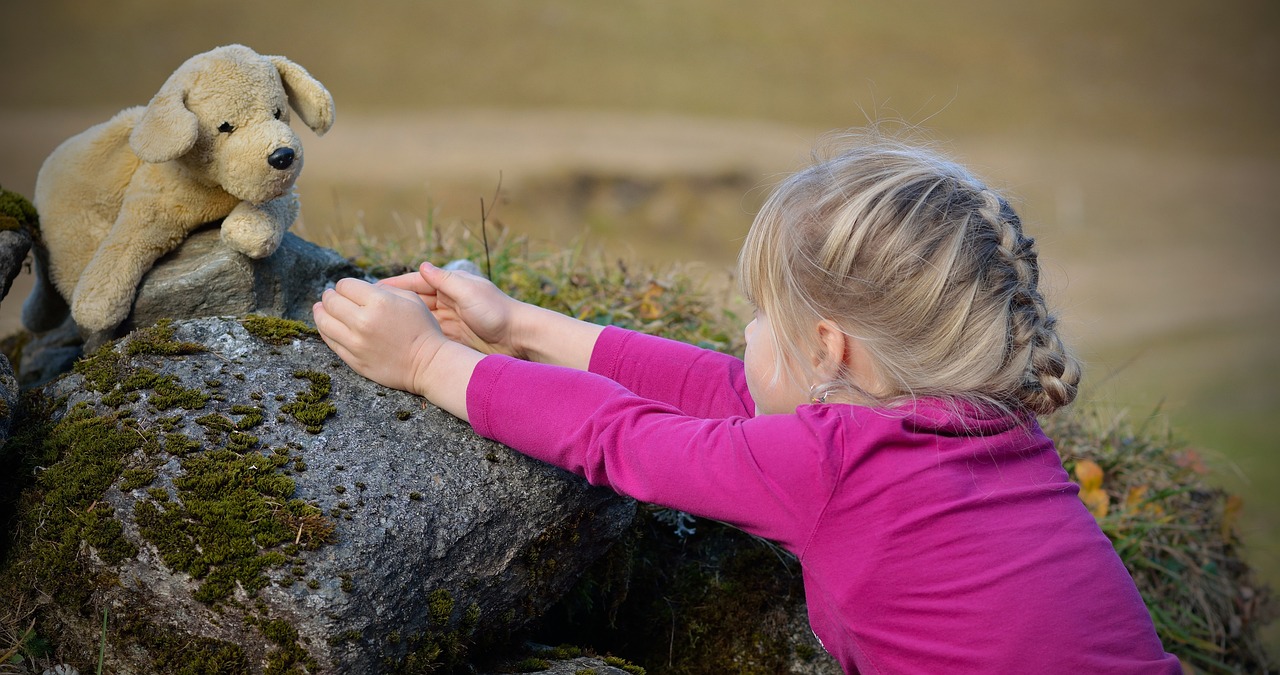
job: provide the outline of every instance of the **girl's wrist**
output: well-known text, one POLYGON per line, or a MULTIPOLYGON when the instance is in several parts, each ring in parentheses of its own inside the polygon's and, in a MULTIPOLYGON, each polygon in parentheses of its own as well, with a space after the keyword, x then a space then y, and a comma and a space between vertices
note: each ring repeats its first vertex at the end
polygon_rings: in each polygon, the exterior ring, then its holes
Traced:
POLYGON ((547 318, 547 313, 551 311, 538 306, 526 303, 519 303, 512 312, 509 334, 511 353, 513 357, 525 360, 538 361, 538 355, 543 351, 540 346, 546 338, 547 318))
POLYGON ((437 406, 464 420, 468 420, 466 409, 466 391, 475 368, 484 355, 468 346, 446 339, 423 365, 415 370, 414 387, 416 392, 437 406))

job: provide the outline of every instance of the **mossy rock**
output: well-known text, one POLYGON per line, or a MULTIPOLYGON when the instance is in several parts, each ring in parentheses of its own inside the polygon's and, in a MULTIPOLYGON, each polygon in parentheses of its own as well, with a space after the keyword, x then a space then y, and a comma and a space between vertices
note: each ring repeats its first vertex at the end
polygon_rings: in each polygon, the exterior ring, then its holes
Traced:
POLYGON ((497 643, 545 610, 629 525, 635 504, 475 435, 466 424, 406 393, 387 390, 353 373, 311 332, 274 330, 265 339, 245 328, 258 320, 201 319, 157 323, 78 361, 74 372, 28 395, 23 423, 8 446, 0 484, 17 525, 0 554, 0 606, 33 607, 37 634, 51 641, 55 657, 92 673, 106 613, 106 673, 168 672, 180 662, 187 672, 445 672, 481 652, 473 645, 497 643), (202 656, 184 661, 188 647, 202 656))
POLYGON ((0 231, 17 230, 22 230, 32 235, 37 234, 39 227, 39 221, 37 211, 30 201, 18 193, 7 190, 0 186, 0 231))

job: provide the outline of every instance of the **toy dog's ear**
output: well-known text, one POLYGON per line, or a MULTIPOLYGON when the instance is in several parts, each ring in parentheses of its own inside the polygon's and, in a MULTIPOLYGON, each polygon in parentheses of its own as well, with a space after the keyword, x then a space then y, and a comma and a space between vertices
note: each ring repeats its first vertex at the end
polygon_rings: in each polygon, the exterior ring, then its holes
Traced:
POLYGON ((147 163, 158 163, 170 161, 187 153, 196 143, 198 135, 198 119, 185 105, 186 89, 171 78, 151 100, 138 123, 131 133, 129 141, 131 148, 138 157, 147 163))
POLYGON ((290 105, 298 114, 301 120, 318 135, 322 135, 331 128, 335 115, 335 108, 333 98, 324 86, 310 75, 304 68, 282 56, 266 56, 276 67, 280 75, 290 105))

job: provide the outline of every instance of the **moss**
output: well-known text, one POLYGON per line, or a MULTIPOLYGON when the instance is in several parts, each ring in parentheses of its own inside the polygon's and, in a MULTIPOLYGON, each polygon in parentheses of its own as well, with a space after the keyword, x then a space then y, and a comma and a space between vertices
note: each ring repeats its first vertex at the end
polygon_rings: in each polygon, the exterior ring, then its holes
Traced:
POLYGON ((140 618, 128 618, 119 630, 121 634, 130 638, 145 648, 152 662, 153 672, 180 675, 219 675, 250 672, 248 659, 242 647, 229 642, 175 631, 169 626, 160 626, 140 618))
POLYGON ((397 410, 394 414, 397 419, 401 421, 405 421, 409 419, 412 415, 411 411, 405 410, 397 410))
POLYGON ((201 449, 202 445, 198 442, 181 433, 170 433, 165 436, 163 447, 164 451, 171 455, 181 457, 185 456, 201 449))
POLYGON ((251 596, 270 582, 265 572, 286 564, 288 558, 276 548, 293 541, 314 548, 328 541, 336 527, 315 507, 292 497, 295 487, 293 480, 277 472, 289 459, 276 453, 238 452, 231 445, 182 457, 182 475, 174 479, 177 502, 138 501, 135 506, 135 516, 143 537, 154 545, 169 568, 187 573, 200 582, 194 597, 211 605, 226 599, 238 584, 251 596))
POLYGON ((146 469, 129 469, 124 472, 123 476, 123 480, 120 485, 121 491, 130 491, 144 487, 148 485, 155 479, 157 474, 154 470, 148 468, 146 469))
POLYGON ((545 659, 534 657, 529 657, 517 663, 514 667, 516 671, 522 673, 539 672, 547 670, 551 667, 551 663, 545 659))
POLYGON ((436 589, 429 594, 427 600, 429 625, 436 627, 442 627, 448 625, 454 609, 455 601, 450 593, 443 589, 436 589))
POLYGON ((297 339, 308 336, 317 336, 318 332, 313 328, 305 323, 299 321, 260 315, 250 315, 243 318, 240 323, 250 334, 267 343, 278 346, 287 344, 297 339))
POLYGON ((34 236, 38 234, 39 228, 39 218, 36 210, 29 200, 19 194, 0 187, 0 230, 23 229, 34 236))
POLYGON ((263 671, 264 675, 287 675, 299 672, 296 667, 301 666, 313 672, 318 669, 318 664, 300 644, 298 631, 285 621, 277 619, 261 622, 259 628, 263 635, 279 648, 268 654, 266 666, 263 671))
MULTIPOLYGON (((144 367, 127 365, 124 356, 116 351, 113 344, 108 344, 74 364, 72 371, 83 376, 89 389, 103 394, 102 401, 106 406, 119 407, 133 399, 132 393, 148 389, 154 392, 149 401, 157 410, 168 410, 175 407, 191 410, 202 409, 210 397, 196 390, 180 386, 178 377, 171 375, 161 375, 144 367)), ((189 343, 174 343, 170 340, 150 339, 142 342, 131 342, 126 349, 129 353, 164 353, 163 349, 171 349, 176 353, 186 353, 181 345, 189 343), (139 345, 142 351, 134 352, 133 345, 139 345)), ((158 330, 162 327, 158 325, 147 330, 158 330)), ((169 338, 173 332, 169 329, 169 338)))
POLYGON ((0 576, 0 588, 16 588, 22 593, 36 592, 52 597, 60 606, 79 609, 86 606, 99 580, 89 569, 81 548, 85 543, 110 565, 138 554, 136 549, 123 535, 123 528, 110 507, 101 499, 109 487, 121 477, 132 454, 155 444, 154 435, 125 424, 127 417, 117 412, 101 416, 84 403, 70 409, 58 423, 27 422, 9 442, 21 446, 22 472, 28 476, 35 466, 45 467, 21 496, 13 549, 21 552, 0 576))
POLYGON ((125 347, 125 353, 130 356, 145 355, 167 356, 188 355, 207 351, 206 347, 198 343, 185 341, 174 341, 175 329, 172 325, 172 320, 162 319, 152 326, 134 331, 131 335, 125 347))
POLYGON ((244 405, 233 405, 231 408, 231 414, 236 415, 242 415, 241 419, 235 423, 235 428, 242 431, 253 428, 261 424, 264 420, 264 410, 260 407, 244 405))
POLYGON ((613 656, 607 656, 603 659, 606 665, 622 669, 634 675, 645 675, 646 671, 644 668, 631 663, 625 659, 613 656))
POLYGON ((316 434, 321 433, 324 420, 337 412, 336 406, 327 400, 330 392, 331 380, 327 374, 311 370, 294 371, 294 378, 309 380, 308 390, 297 393, 294 401, 281 407, 281 411, 291 415, 306 427, 307 433, 316 434))

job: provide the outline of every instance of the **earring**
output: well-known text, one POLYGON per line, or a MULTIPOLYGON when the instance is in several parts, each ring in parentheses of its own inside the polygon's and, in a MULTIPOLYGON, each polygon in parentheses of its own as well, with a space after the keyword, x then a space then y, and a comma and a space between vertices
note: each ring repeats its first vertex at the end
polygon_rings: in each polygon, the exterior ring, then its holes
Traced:
POLYGON ((817 404, 825 403, 830 392, 829 390, 822 391, 819 395, 814 391, 818 389, 818 385, 812 385, 809 392, 810 396, 810 403, 817 404))

